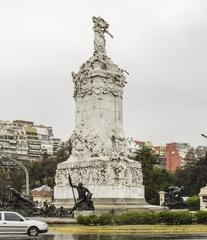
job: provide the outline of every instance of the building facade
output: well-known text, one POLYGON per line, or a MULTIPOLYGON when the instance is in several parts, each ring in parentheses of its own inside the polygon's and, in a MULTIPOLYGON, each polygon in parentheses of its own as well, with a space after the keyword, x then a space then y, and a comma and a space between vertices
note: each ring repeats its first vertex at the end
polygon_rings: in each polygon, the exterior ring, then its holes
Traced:
POLYGON ((127 138, 127 143, 129 151, 129 155, 133 156, 139 150, 144 146, 151 148, 158 156, 158 162, 157 166, 161 168, 167 169, 168 171, 175 172, 177 168, 183 168, 188 164, 193 164, 200 158, 204 157, 207 151, 207 147, 203 146, 193 147, 190 144, 186 143, 179 143, 175 142, 171 143, 167 143, 166 145, 160 146, 154 146, 151 142, 147 141, 147 142, 142 141, 134 140, 131 138, 127 138))
POLYGON ((166 151, 166 164, 167 170, 172 171, 170 172, 175 172, 177 168, 184 168, 188 161, 187 155, 193 148, 187 143, 168 143, 170 144, 166 144, 165 153, 166 151))
POLYGON ((50 156, 54 155, 58 149, 61 144, 61 140, 53 137, 53 133, 52 128, 44 125, 35 125, 33 122, 20 120, 13 121, 0 121, 0 149, 4 152, 10 154, 18 160, 24 161, 33 160, 41 160, 45 155, 50 156))

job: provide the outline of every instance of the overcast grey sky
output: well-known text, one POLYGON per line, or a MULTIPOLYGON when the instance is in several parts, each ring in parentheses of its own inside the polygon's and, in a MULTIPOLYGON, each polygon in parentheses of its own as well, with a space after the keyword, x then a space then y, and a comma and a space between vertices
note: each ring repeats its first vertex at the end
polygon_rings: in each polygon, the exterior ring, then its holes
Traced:
POLYGON ((207 133, 207 80, 207 0, 201 0, 53 0, 0 0, 0 119, 5 120, 25 119, 53 126, 55 135, 67 140, 74 128, 74 113, 73 84, 71 78, 71 71, 77 72, 79 66, 93 53, 93 34, 91 17, 100 15, 110 23, 110 31, 114 36, 113 40, 107 37, 107 53, 120 67, 126 69, 130 74, 127 78, 128 83, 125 89, 124 100, 124 127, 126 136, 131 136, 138 140, 151 141, 155 144, 161 144, 174 141, 188 142, 194 145, 206 145, 207 141, 201 137, 200 133, 207 133))

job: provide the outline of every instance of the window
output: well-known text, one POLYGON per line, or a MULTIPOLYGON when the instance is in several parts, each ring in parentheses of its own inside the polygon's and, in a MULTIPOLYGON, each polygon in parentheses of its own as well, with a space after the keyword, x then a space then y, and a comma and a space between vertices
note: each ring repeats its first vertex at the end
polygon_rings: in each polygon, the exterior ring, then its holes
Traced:
POLYGON ((14 213, 5 213, 5 221, 23 221, 23 219, 21 217, 14 213))

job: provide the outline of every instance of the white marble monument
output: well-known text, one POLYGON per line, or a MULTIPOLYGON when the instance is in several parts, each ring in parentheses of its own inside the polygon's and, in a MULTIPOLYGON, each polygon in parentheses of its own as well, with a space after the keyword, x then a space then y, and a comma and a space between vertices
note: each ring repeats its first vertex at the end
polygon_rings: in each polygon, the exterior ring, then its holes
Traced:
POLYGON ((94 49, 93 56, 81 65, 78 73, 72 73, 74 85, 75 113, 75 129, 71 136, 72 148, 72 153, 70 157, 67 161, 58 164, 56 172, 56 184, 54 192, 55 204, 59 206, 71 207, 74 203, 73 199, 72 190, 69 185, 68 174, 70 174, 74 184, 81 182, 93 193, 93 200, 96 209, 137 208, 138 205, 146 204, 144 197, 144 190, 141 167, 140 163, 133 161, 128 158, 128 151, 123 130, 123 91, 126 83, 125 76, 127 72, 113 63, 106 53, 106 46, 105 33, 113 37, 108 31, 109 25, 105 20, 100 17, 93 17, 94 45, 94 49))

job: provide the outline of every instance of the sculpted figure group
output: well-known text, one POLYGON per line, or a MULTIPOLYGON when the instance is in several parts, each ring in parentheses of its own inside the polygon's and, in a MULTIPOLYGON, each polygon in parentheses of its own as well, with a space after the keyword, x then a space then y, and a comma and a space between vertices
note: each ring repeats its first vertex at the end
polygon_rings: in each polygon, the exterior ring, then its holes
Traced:
POLYGON ((184 188, 182 187, 173 186, 169 187, 167 192, 166 193, 165 198, 165 202, 164 200, 163 206, 169 207, 171 209, 178 209, 187 208, 187 204, 186 203, 183 199, 183 194, 184 188))

